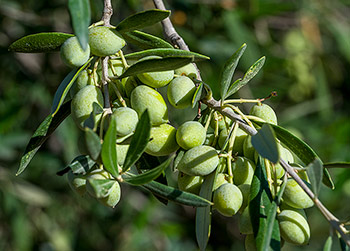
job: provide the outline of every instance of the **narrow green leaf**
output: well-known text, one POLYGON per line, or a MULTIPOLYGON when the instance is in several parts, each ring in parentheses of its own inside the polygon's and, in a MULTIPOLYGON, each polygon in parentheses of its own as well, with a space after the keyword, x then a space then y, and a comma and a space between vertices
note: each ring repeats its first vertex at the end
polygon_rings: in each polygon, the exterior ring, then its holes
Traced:
POLYGON ((21 174, 26 168, 35 154, 39 149, 40 147, 70 113, 71 109, 70 108, 70 101, 62 105, 58 111, 55 117, 50 116, 52 115, 47 116, 43 122, 39 126, 31 138, 27 146, 21 159, 20 166, 16 174, 17 175, 21 174))
POLYGON ((332 250, 332 246, 333 240, 331 235, 329 236, 328 237, 323 248, 323 251, 330 251, 332 250))
POLYGON ((112 114, 110 118, 110 123, 107 131, 104 137, 104 140, 102 144, 101 156, 103 164, 105 169, 115 177, 117 177, 119 173, 117 159, 116 141, 117 133, 116 127, 117 125, 117 121, 115 114, 112 114))
POLYGON ((177 152, 176 157, 173 164, 173 170, 177 170, 177 167, 183 157, 185 153, 185 150, 181 149, 177 152))
POLYGON ((51 110, 51 115, 53 118, 58 111, 59 111, 60 107, 64 101, 67 94, 68 94, 69 90, 79 75, 81 71, 83 71, 93 58, 92 56, 84 65, 79 68, 76 68, 71 71, 64 79, 59 86, 54 96, 54 98, 51 110))
POLYGON ((306 171, 309 178, 312 190, 316 196, 317 198, 319 193, 319 192, 323 176, 323 166, 322 161, 318 158, 317 157, 314 161, 307 166, 306 171))
POLYGON ((203 89, 203 82, 201 82, 198 87, 197 87, 192 100, 192 107, 193 109, 201 98, 203 89))
POLYGON ((81 155, 79 156, 78 156, 65 168, 57 173, 57 175, 61 176, 68 172, 70 170, 72 170, 73 173, 77 175, 84 175, 89 172, 89 170, 93 168, 94 167, 96 163, 90 156, 86 155, 81 155))
POLYGON ((116 30, 122 33, 150 26, 159 22, 166 18, 170 15, 170 11, 165 10, 153 9, 149 9, 151 10, 142 11, 130 16, 123 20, 116 26, 116 30))
POLYGON ((173 201, 180 204, 185 205, 196 207, 204 207, 212 204, 211 202, 201 197, 191 193, 185 192, 182 191, 172 187, 153 181, 149 182, 149 183, 142 185, 144 187, 154 194, 168 200, 173 201))
POLYGON ((220 83, 221 93, 220 91, 222 103, 227 94, 227 91, 232 80, 233 75, 238 64, 239 60, 243 54, 247 46, 246 44, 243 44, 226 62, 220 76, 220 83))
POLYGON ((150 138, 150 134, 151 126, 149 115, 147 110, 145 110, 145 111, 141 116, 139 121, 136 127, 135 132, 131 140, 129 149, 128 150, 123 167, 123 171, 125 171, 129 169, 141 156, 145 149, 148 143, 150 138))
POLYGON ((150 34, 135 30, 130 32, 123 33, 123 37, 127 42, 128 43, 132 44, 142 49, 163 48, 173 48, 173 46, 169 43, 162 39, 157 37, 150 34))
POLYGON ((87 50, 88 40, 88 28, 90 24, 91 16, 90 5, 89 0, 69 0, 68 3, 68 7, 69 9, 72 22, 73 29, 75 34, 76 35, 83 50, 87 50))
POLYGON ((184 58, 172 57, 174 58, 169 58, 151 59, 140 61, 132 65, 120 76, 119 75, 119 79, 138 74, 148 72, 166 71, 176 69, 188 64, 192 62, 194 62, 194 58, 184 58))
MULTIPOLYGON (((196 239, 200 250, 206 250, 206 247, 210 236, 211 222, 211 208, 209 204, 208 206, 204 207, 198 207, 196 210, 195 228, 196 234, 196 239)), ((201 197, 210 201, 212 200, 212 191, 215 179, 217 173, 215 172, 206 177, 201 187, 200 194, 199 194, 201 197)))
POLYGON ((153 49, 145 50, 128 54, 124 55, 126 59, 138 59, 149 56, 158 56, 164 58, 174 57, 177 58, 190 58, 195 61, 207 60, 211 58, 204 55, 189 51, 182 50, 178 49, 168 48, 156 48, 158 49, 153 49))
POLYGON ((104 179, 98 179, 88 178, 87 181, 93 190, 93 192, 97 199, 98 198, 104 198, 108 196, 110 192, 113 185, 117 182, 116 180, 104 179))
MULTIPOLYGON (((297 155, 300 160, 304 162, 305 165, 308 165, 313 162, 316 158, 320 159, 318 156, 310 146, 300 139, 287 130, 279 126, 271 124, 268 124, 273 128, 276 135, 279 140, 290 149, 293 153, 297 155)), ((334 184, 327 169, 325 167, 323 170, 323 177, 322 182, 327 186, 332 189, 334 189, 334 184)), ((264 122, 255 121, 253 122, 261 126, 264 122)))
POLYGON ((232 95, 237 92, 237 91, 248 83, 251 79, 255 77, 255 76, 260 70, 263 66, 265 62, 265 57, 262 57, 253 64, 244 75, 243 79, 237 79, 229 88, 229 90, 225 98, 232 95))
POLYGON ((350 162, 331 162, 329 163, 325 163, 324 162, 323 167, 328 168, 350 168, 350 162))
POLYGON ((349 251, 350 250, 349 246, 347 246, 346 242, 340 237, 339 236, 340 247, 342 251, 349 251))
POLYGON ((168 167, 175 156, 176 155, 173 155, 164 162, 158 166, 145 172, 138 175, 126 177, 124 177, 124 181, 132 185, 142 185, 148 183, 153 180, 155 179, 168 167))
POLYGON ((252 136, 251 138, 251 142, 253 146, 256 150, 262 157, 267 159, 276 164, 279 160, 279 155, 277 143, 274 132, 271 126, 267 124, 264 124, 258 132, 257 134, 252 136))
POLYGON ((97 134, 92 130, 89 128, 85 128, 85 141, 88 152, 92 159, 96 161, 99 157, 101 152, 102 145, 101 144, 101 140, 97 134))
POLYGON ((279 230, 278 223, 276 218, 270 218, 273 223, 268 224, 268 213, 273 214, 274 208, 271 209, 272 205, 272 195, 267 181, 266 174, 266 168, 263 160, 260 156, 256 167, 251 186, 251 190, 249 205, 249 211, 253 228, 254 235, 255 237, 257 250, 261 251, 266 250, 265 247, 268 246, 274 250, 280 250, 280 235, 279 230), (266 238, 270 236, 266 236, 269 232, 271 235, 270 239, 266 238), (268 230, 268 227, 273 228, 268 230), (270 209, 272 210, 270 213, 270 209))
POLYGON ((53 32, 46 33, 39 33, 26 36, 19 39, 14 42, 9 46, 9 50, 14 52, 29 53, 45 53, 59 51, 60 47, 66 40, 75 35, 65 33, 53 32))

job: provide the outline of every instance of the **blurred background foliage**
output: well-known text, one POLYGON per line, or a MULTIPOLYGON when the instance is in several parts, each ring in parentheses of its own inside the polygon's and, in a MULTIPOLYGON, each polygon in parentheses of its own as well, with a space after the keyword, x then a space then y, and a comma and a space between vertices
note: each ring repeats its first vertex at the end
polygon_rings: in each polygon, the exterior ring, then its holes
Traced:
MULTIPOLYGON (((43 31, 71 32, 70 18, 65 0, 6 0, 0 0, 0 213, 0 250, 188 250, 196 250, 193 208, 175 205, 171 203, 167 206, 161 204, 147 193, 128 186, 122 186, 123 193, 121 203, 114 210, 106 208, 91 198, 78 196, 71 191, 64 177, 58 177, 55 173, 69 163, 78 153, 77 143, 81 138, 72 120, 67 119, 41 149, 25 172, 19 177, 15 177, 21 155, 31 135, 40 123, 49 113, 53 95, 57 87, 69 70, 61 61, 58 54, 20 54, 7 52, 9 44, 22 36, 43 31)), ((236 77, 241 76, 250 65, 264 54, 267 58, 263 71, 247 86, 241 89, 236 97, 255 98, 265 97, 275 90, 279 96, 267 101, 277 112, 280 124, 294 131, 313 147, 325 162, 336 161, 350 161, 350 91, 350 2, 346 0, 302 0, 298 1, 264 0, 237 1, 229 0, 168 0, 165 5, 172 10, 172 21, 192 50, 210 56, 211 61, 198 64, 204 81, 211 85, 217 98, 219 93, 218 74, 226 59, 245 42, 248 47, 239 64, 236 77)), ((212 229, 208 250, 243 250, 243 237, 239 234, 236 217, 226 218, 214 213, 212 229)), ((350 170, 330 170, 337 186, 333 192, 323 186, 320 199, 341 219, 349 218, 350 180, 350 170)), ((310 244, 305 247, 285 246, 285 250, 320 250, 329 233, 328 223, 315 208, 307 211, 312 232, 310 244)), ((132 13, 153 7, 152 1, 148 0, 113 1, 115 13, 111 22, 115 24, 132 13)), ((93 23, 101 18, 103 2, 91 0, 93 23)), ((161 25, 157 25, 146 30, 162 37, 161 25)), ((243 111, 248 112, 250 107, 242 106, 243 111)))

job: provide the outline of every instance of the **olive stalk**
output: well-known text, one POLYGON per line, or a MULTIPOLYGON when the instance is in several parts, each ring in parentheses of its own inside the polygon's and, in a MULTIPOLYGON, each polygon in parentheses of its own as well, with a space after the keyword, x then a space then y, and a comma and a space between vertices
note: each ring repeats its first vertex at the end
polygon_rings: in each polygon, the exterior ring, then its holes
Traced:
MULTIPOLYGON (((350 238, 346 234, 347 230, 341 222, 330 212, 307 186, 288 163, 282 159, 280 159, 280 164, 285 170, 299 185, 307 194, 314 202, 319 210, 329 222, 332 227, 337 230, 347 245, 350 247, 350 238)), ((218 101, 211 97, 207 99, 203 98, 202 102, 211 108, 230 118, 231 120, 235 120, 244 131, 251 135, 255 135, 258 131, 252 127, 237 114, 229 108, 221 106, 221 101, 218 101)), ((180 49, 189 51, 189 48, 181 37, 176 31, 170 19, 167 18, 162 21, 163 31, 166 38, 176 47, 180 48, 180 49)), ((164 4, 162 0, 153 0, 154 4, 158 9, 162 10, 166 10, 164 4)), ((198 79, 200 79, 200 75, 197 71, 198 79)))

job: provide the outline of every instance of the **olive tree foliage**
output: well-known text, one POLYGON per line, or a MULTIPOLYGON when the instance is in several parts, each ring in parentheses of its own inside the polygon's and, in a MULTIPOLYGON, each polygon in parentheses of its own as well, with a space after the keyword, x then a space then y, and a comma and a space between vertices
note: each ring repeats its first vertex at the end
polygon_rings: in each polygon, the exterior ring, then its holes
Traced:
MULTIPOLYGON (((72 116, 77 126, 85 134, 85 149, 57 174, 67 176, 69 185, 80 194, 88 193, 106 206, 114 208, 118 203, 122 194, 120 182, 147 189, 162 203, 166 204, 170 201, 196 208, 195 228, 198 245, 201 250, 205 249, 210 236, 212 211, 216 210, 227 218, 240 213, 240 232, 246 235, 246 249, 268 250, 281 250, 281 240, 298 245, 308 244, 310 237, 310 229, 303 209, 316 206, 340 237, 340 241, 350 246, 349 235, 344 223, 338 220, 318 199, 321 183, 333 190, 334 184, 326 168, 337 166, 347 166, 347 163, 323 163, 321 159, 309 145, 278 124, 276 115, 271 107, 263 102, 276 94, 274 93, 263 99, 231 99, 230 97, 257 75, 265 61, 265 56, 258 59, 246 72, 242 78, 234 79, 235 70, 248 45, 244 44, 227 60, 218 77, 220 84, 220 100, 214 100, 210 86, 203 81, 195 62, 211 59, 207 56, 190 51, 185 42, 177 33, 169 18, 171 12, 166 10, 162 1, 154 0, 155 8, 140 12, 126 18, 117 24, 111 24, 110 19, 113 13, 111 1, 105 0, 102 19, 98 22, 91 24, 89 0, 70 0, 68 6, 71 15, 74 34, 51 32, 28 35, 12 43, 9 49, 15 52, 27 53, 60 51, 62 60, 71 70, 58 87, 52 102, 51 112, 38 127, 27 145, 17 175, 21 174, 28 166, 32 158, 46 140, 68 116, 72 116), (178 109, 190 107, 198 112, 195 120, 185 122, 176 129, 168 120, 168 105, 178 109), (168 167, 178 174, 178 188, 169 186, 165 179, 158 179, 168 167), (143 32, 141 29, 162 22, 165 39, 143 32), (250 114, 243 114, 238 105, 243 103, 254 103, 250 114), (122 50, 128 43, 141 50, 125 54, 122 50), (157 91, 166 87, 166 96, 157 91)), ((327 247, 331 248, 331 242, 326 242, 327 247)))

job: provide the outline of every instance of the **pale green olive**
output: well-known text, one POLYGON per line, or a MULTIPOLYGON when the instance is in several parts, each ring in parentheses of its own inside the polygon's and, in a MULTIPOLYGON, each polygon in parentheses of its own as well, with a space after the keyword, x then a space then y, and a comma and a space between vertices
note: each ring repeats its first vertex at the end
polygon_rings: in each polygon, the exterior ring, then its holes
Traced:
POLYGON ((306 193, 298 184, 294 179, 288 179, 284 192, 282 197, 285 203, 292 207, 297 208, 299 209, 312 207, 314 204, 312 200, 306 193))
POLYGON ((264 120, 269 123, 277 125, 277 117, 274 111, 269 105, 265 104, 256 104, 251 108, 250 113, 252 115, 260 118, 264 120))
POLYGON ((76 175, 70 170, 67 175, 68 182, 71 189, 75 191, 80 195, 82 196, 83 195, 86 193, 86 177, 85 177, 82 175, 76 175))
POLYGON ((131 106, 138 114, 140 118, 143 112, 147 109, 149 114, 152 125, 159 125, 168 122, 168 111, 167 106, 161 94, 152 88, 145 85, 140 85, 135 88, 131 93, 131 106))
POLYGON ((229 182, 227 180, 227 175, 223 173, 218 173, 215 178, 214 184, 213 187, 213 191, 214 191, 220 187, 222 185, 229 182))
POLYGON ((73 99, 76 94, 77 93, 86 86, 89 85, 94 85, 94 81, 96 81, 97 84, 98 82, 98 76, 96 73, 94 76, 94 80, 93 78, 88 72, 88 70, 83 70, 85 71, 82 71, 72 86, 70 90, 70 95, 73 99))
MULTIPOLYGON (((99 169, 99 168, 93 170, 86 175, 86 179, 92 179, 101 180, 110 179, 111 177, 111 175, 103 169, 99 169)), ((93 197, 97 198, 97 196, 96 192, 92 186, 91 186, 89 182, 86 182, 86 189, 89 194, 93 197)))
POLYGON ((88 44, 87 47, 85 51, 82 49, 78 40, 77 37, 70 37, 63 43, 60 49, 60 53, 61 57, 65 64, 71 67, 79 67, 86 63, 88 60, 90 56, 90 48, 88 44))
POLYGON ((310 229, 303 210, 283 210, 277 217, 279 224, 280 228, 280 232, 283 239, 288 242, 297 245, 304 245, 308 244, 310 237, 310 229))
POLYGON ((255 159, 255 152, 256 152, 254 147, 253 146, 251 142, 251 136, 249 135, 244 139, 243 146, 243 151, 244 157, 248 158, 249 159, 254 161, 255 159))
POLYGON ((138 122, 138 115, 136 111, 128 107, 119 107, 112 113, 115 115, 116 119, 116 127, 117 135, 120 136, 125 136, 133 132, 134 132, 135 129, 138 122))
POLYGON ((179 172, 178 177, 178 185, 179 189, 183 191, 188 192, 195 194, 199 194, 200 189, 204 179, 202 176, 192 176, 179 172))
POLYGON ((177 167, 179 170, 189 175, 196 176, 204 176, 209 174, 215 170, 219 163, 219 159, 218 155, 216 151, 213 147, 203 145, 192 148, 186 152, 180 161, 177 167))
POLYGON ((222 184, 219 188, 214 191, 214 196, 213 200, 215 209, 219 211, 222 215, 229 217, 233 216, 237 213, 241 206, 243 201, 243 197, 241 192, 238 187, 230 183, 222 184))
POLYGON ((191 106, 193 97, 196 90, 196 89, 195 85, 191 79, 185 76, 180 76, 175 78, 169 83, 167 91, 167 95, 169 103, 174 107, 179 109, 183 109, 191 106))
POLYGON ((117 156, 117 161, 119 166, 123 166, 124 164, 128 149, 129 149, 129 144, 116 144, 117 156))
POLYGON ((250 159, 243 157, 237 157, 234 161, 232 165, 233 171, 233 176, 234 182, 236 185, 245 184, 251 184, 254 173, 256 167, 254 163, 250 159))
POLYGON ((243 202, 241 208, 239 212, 242 213, 242 212, 247 206, 249 202, 250 192, 251 185, 249 184, 240 184, 239 186, 238 184, 238 188, 241 190, 243 197, 243 202))
POLYGON ((179 147, 176 141, 176 129, 172 126, 168 124, 160 124, 162 125, 152 127, 151 130, 149 143, 147 145, 145 152, 153 156, 165 156, 170 154, 176 151, 179 147))
POLYGON ((89 44, 91 49, 91 53, 96 56, 103 57, 115 54, 125 46, 125 41, 119 33, 105 26, 97 26, 89 29, 89 44))
POLYGON ((196 78, 197 76, 197 70, 195 66, 191 63, 177 69, 175 69, 175 74, 180 75, 186 76, 192 79, 196 78))
POLYGON ((118 203, 120 201, 121 193, 121 189, 119 184, 116 180, 115 182, 111 188, 108 195, 105 197, 97 199, 104 205, 108 207, 114 208, 118 203))
MULTIPOLYGON (((103 107, 104 103, 104 99, 102 93, 100 89, 92 85, 88 85, 79 91, 74 97, 71 104, 71 113, 74 120, 78 126, 78 127, 83 128, 83 124, 85 120, 89 117, 93 110, 93 103, 96 103, 102 107, 103 107)), ((95 118, 95 123, 98 123, 101 117, 101 114, 97 114, 95 118)))
POLYGON ((186 150, 203 144, 206 138, 206 131, 202 124, 196 121, 188 121, 184 123, 177 129, 176 135, 176 139, 179 146, 186 150))

